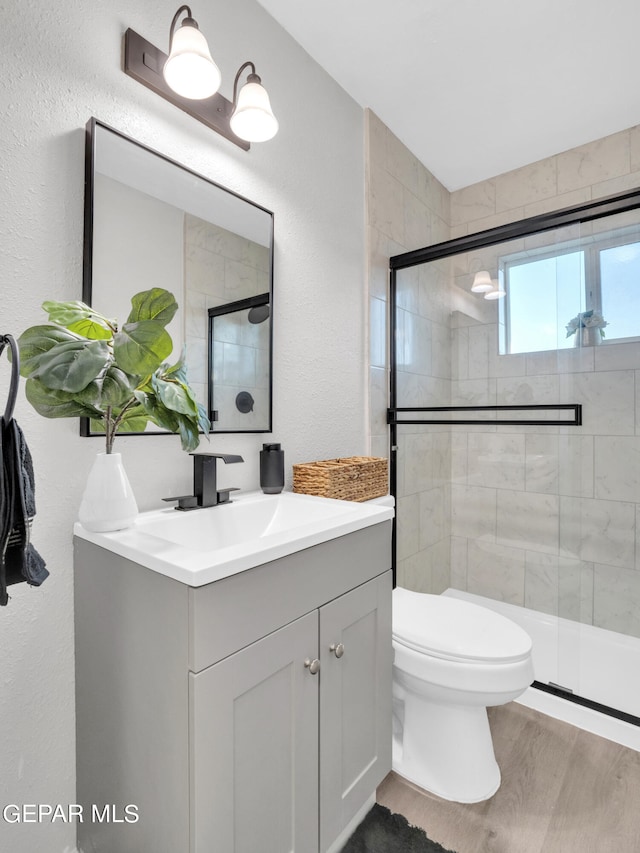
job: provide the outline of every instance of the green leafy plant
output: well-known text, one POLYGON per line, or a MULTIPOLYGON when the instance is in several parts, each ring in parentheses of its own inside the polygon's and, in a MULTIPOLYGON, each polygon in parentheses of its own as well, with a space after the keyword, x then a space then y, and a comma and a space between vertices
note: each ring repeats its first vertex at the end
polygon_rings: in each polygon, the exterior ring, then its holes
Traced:
POLYGON ((51 324, 33 326, 24 331, 18 340, 22 376, 26 378, 25 392, 28 400, 38 413, 48 418, 71 417, 89 417, 93 428, 106 433, 106 452, 111 454, 116 433, 121 429, 130 432, 143 432, 149 421, 164 429, 180 434, 183 450, 192 451, 199 445, 200 429, 208 436, 210 425, 204 409, 196 400, 187 380, 183 354, 175 365, 165 363, 173 349, 172 339, 166 329, 178 307, 173 295, 160 287, 133 295, 131 312, 122 327, 83 302, 45 302, 42 307, 47 313, 51 324))

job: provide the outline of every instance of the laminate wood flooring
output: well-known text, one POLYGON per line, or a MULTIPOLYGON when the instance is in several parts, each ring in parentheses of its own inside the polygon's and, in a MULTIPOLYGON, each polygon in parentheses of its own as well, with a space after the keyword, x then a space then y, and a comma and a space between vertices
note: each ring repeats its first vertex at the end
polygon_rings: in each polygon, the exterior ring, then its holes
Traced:
POLYGON ((410 823, 424 828, 430 838, 459 853, 640 853, 640 753, 594 735, 515 703, 488 709, 496 756, 502 775, 502 786, 490 800, 475 804, 452 803, 425 792, 391 772, 378 788, 377 801, 392 811, 403 814, 410 823))

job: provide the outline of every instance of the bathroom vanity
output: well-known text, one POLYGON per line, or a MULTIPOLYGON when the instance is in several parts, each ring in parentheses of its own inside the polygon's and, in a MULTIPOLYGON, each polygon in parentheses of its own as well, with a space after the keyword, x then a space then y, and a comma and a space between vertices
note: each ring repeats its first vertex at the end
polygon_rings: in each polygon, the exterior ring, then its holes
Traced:
POLYGON ((367 803, 391 766, 391 510, 285 493, 207 510, 179 514, 170 510, 142 514, 135 529, 109 534, 93 534, 75 526, 75 578, 77 758, 77 797, 86 819, 78 826, 78 847, 93 853, 183 853, 315 853, 328 851, 367 803), (233 509, 263 513, 259 545, 249 557, 227 540, 208 546, 203 531, 228 536, 234 522, 233 509), (94 804, 101 811, 107 803, 116 819, 102 822, 89 820, 94 804), (321 513, 341 511, 349 523, 312 518, 314 509, 321 513))

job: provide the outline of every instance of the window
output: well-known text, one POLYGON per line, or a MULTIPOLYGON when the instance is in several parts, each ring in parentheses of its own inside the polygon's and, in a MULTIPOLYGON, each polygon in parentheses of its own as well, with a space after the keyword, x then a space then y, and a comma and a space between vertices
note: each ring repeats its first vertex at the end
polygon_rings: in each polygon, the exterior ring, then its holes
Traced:
POLYGON ((517 253, 499 258, 499 275, 507 295, 500 305, 500 352, 504 354, 544 351, 574 347, 576 338, 570 330, 578 325, 580 316, 597 325, 599 315, 605 321, 603 342, 640 340, 640 238, 636 227, 631 234, 602 235, 572 241, 564 246, 517 253))

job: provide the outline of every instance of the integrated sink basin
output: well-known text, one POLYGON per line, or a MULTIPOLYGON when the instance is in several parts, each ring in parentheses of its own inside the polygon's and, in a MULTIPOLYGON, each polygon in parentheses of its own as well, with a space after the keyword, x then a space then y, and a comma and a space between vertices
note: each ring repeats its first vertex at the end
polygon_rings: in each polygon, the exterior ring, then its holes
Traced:
POLYGON ((326 541, 393 518, 393 507, 370 502, 360 503, 323 498, 288 492, 277 495, 265 495, 260 491, 235 496, 233 502, 210 508, 181 512, 171 508, 141 513, 133 527, 112 533, 99 533, 86 530, 77 522, 74 528, 75 535, 165 575, 192 586, 201 586, 326 541))

